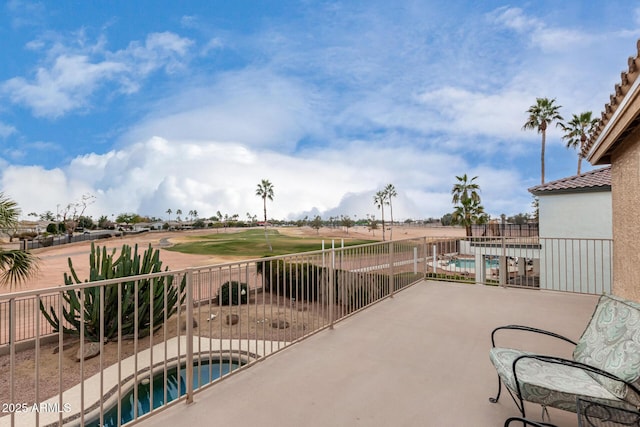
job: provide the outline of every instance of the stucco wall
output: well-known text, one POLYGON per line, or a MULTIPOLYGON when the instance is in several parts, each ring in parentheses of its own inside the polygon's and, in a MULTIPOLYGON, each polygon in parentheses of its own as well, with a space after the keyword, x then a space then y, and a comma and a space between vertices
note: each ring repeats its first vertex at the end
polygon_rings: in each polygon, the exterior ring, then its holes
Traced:
POLYGON ((539 236, 546 238, 585 238, 612 239, 612 193, 608 191, 600 191, 597 192, 569 193, 539 196, 539 236))
POLYGON ((636 130, 612 154, 612 195, 613 217, 614 259, 614 276, 613 293, 640 302, 640 239, 640 131, 636 130))

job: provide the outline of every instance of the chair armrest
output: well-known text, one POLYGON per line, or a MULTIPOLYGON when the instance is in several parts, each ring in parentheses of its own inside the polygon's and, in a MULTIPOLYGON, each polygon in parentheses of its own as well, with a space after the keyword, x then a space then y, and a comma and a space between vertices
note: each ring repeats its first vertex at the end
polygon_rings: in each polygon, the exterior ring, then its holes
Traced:
POLYGON ((508 427, 511 423, 512 422, 516 421, 517 422, 523 423, 523 425, 527 426, 527 425, 535 427, 558 427, 554 424, 529 420, 521 417, 510 417, 505 421, 504 426, 504 427, 508 427))
MULTIPOLYGON (((513 363, 512 367, 518 396, 521 396, 520 384, 518 380, 516 367, 519 361, 525 359, 535 359, 545 362, 563 365, 593 373, 624 384, 635 393, 635 395, 640 399, 640 390, 633 384, 620 378, 613 374, 593 366, 572 360, 553 356, 539 355, 523 355, 516 358, 513 363)), ((627 402, 634 406, 636 405, 631 402, 627 402)))
POLYGON ((568 338, 553 332, 531 327, 519 325, 508 325, 504 326, 498 327, 492 331, 491 336, 492 347, 496 347, 495 344, 495 335, 497 331, 502 330, 519 330, 541 334, 557 338, 572 344, 575 345, 574 346, 578 344, 574 341, 568 338))

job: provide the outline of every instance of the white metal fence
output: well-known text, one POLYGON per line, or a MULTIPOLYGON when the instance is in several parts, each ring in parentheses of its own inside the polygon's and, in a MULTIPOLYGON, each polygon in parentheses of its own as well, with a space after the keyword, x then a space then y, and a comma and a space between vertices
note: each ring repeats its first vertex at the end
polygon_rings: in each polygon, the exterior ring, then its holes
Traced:
POLYGON ((4 371, 0 379, 0 402, 8 402, 0 415, 0 425, 116 425, 146 417, 162 406, 193 398, 193 394, 219 378, 241 370, 263 357, 278 351, 424 278, 425 238, 305 253, 53 288, 0 295, 0 330, 7 344, 0 347, 0 365, 4 371), (89 359, 91 351, 98 355, 89 359))
POLYGON ((144 417, 165 405, 192 399, 194 393, 221 377, 235 373, 258 360, 308 336, 425 278, 596 294, 610 292, 612 273, 612 241, 599 239, 491 238, 422 238, 319 251, 75 285, 0 295, 0 403, 8 402, 0 414, 0 425, 46 425, 50 424, 115 425, 144 417), (94 358, 75 357, 93 351, 98 352, 94 358))
POLYGON ((426 243, 430 247, 431 259, 427 261, 427 277, 436 279, 551 290, 593 294, 611 293, 612 275, 613 244, 611 239, 579 239, 524 237, 494 237, 478 238, 474 237, 463 239, 431 239, 426 243))

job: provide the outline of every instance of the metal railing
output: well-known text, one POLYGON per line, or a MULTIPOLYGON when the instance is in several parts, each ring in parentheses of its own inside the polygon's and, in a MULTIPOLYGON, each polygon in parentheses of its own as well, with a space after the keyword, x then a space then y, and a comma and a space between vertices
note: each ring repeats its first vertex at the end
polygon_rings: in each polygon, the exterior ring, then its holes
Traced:
POLYGON ((0 331, 9 343, 0 347, 0 364, 4 371, 0 379, 0 402, 9 402, 0 419, 0 425, 47 425, 51 424, 102 425, 147 417, 159 408, 182 401, 191 402, 194 394, 220 378, 244 369, 258 360, 309 336, 423 279, 425 274, 427 249, 426 239, 410 239, 239 262, 0 295, 0 331), (129 408, 129 401, 138 402, 129 408))
MULTIPOLYGON (((418 240, 396 241, 393 247, 398 247, 395 266, 411 267, 411 271, 418 271, 418 264, 430 279, 534 288, 594 294, 610 293, 612 280, 612 241, 608 239, 511 238, 496 237, 486 238, 431 238, 418 240)), ((371 272, 388 268, 383 259, 389 255, 377 244, 351 248, 348 253, 338 250, 338 268, 342 269, 342 262, 352 272, 371 272)), ((34 296, 17 298, 15 302, 17 324, 15 342, 33 339, 36 335, 36 316, 40 311, 34 296)), ((207 301, 216 297, 218 290, 216 283, 223 283, 215 266, 195 271, 197 283, 211 283, 197 287, 197 301, 207 301)), ((8 325, 9 308, 7 299, 0 298, 0 346, 9 342, 8 325)), ((43 319, 39 324, 39 333, 41 337, 53 334, 53 327, 43 319)), ((56 306, 58 295, 54 293, 42 297, 44 306, 56 306)), ((327 251, 319 263, 326 266, 327 251)), ((248 280, 246 276, 240 275, 240 280, 248 280)))
POLYGON ((471 237, 463 239, 452 238, 444 239, 430 239, 427 243, 430 247, 430 258, 427 262, 427 277, 442 280, 542 289, 591 294, 611 293, 613 266, 613 243, 611 239, 571 239, 567 238, 509 237, 471 237))

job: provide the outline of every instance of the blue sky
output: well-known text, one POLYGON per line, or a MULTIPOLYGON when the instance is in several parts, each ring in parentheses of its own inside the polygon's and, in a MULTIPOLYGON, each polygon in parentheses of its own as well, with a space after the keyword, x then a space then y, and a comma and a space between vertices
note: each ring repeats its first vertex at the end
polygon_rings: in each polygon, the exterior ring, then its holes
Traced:
MULTIPOLYGON (((318 214, 381 217, 373 204, 373 194, 391 182, 397 189, 393 215, 400 219, 438 217, 452 210, 450 191, 457 175, 478 176, 484 206, 492 216, 532 211, 528 188, 540 183, 540 135, 522 130, 528 107, 539 97, 556 98, 564 118, 590 109, 598 118, 640 38, 640 11, 621 1, 418 1, 108 1, 15 1, 0 4, 0 190, 18 202, 24 213, 56 211, 88 194, 96 196, 87 213, 95 216, 133 212, 167 218, 166 210, 196 211, 203 217, 221 213, 261 216, 262 204, 254 190, 263 177, 273 182, 276 197, 268 206, 269 217, 288 218, 318 214)), ((565 148, 560 130, 552 129, 547 136, 546 181, 576 174, 577 154, 565 148)))

